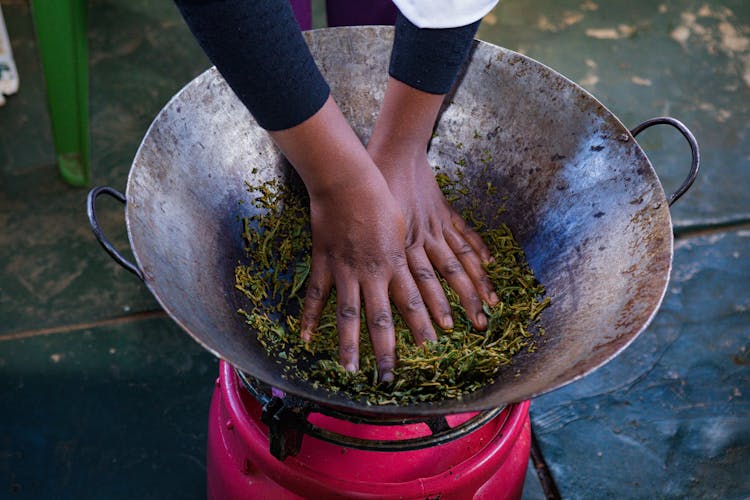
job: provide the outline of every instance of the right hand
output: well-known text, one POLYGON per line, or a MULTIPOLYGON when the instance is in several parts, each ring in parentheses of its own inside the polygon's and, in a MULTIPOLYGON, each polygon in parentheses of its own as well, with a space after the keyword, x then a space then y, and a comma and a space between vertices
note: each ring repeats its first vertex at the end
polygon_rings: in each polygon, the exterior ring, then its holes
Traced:
POLYGON ((389 294, 412 332, 417 343, 435 339, 435 333, 418 288, 409 271, 404 246, 406 232, 404 219, 384 180, 375 178, 372 182, 357 182, 337 195, 311 199, 312 250, 311 271, 303 309, 301 330, 303 339, 309 339, 316 327, 332 286, 336 288, 336 303, 340 361, 348 371, 357 371, 359 357, 360 305, 363 298, 369 333, 372 341, 381 380, 392 380, 391 372, 395 365, 395 336, 389 294))

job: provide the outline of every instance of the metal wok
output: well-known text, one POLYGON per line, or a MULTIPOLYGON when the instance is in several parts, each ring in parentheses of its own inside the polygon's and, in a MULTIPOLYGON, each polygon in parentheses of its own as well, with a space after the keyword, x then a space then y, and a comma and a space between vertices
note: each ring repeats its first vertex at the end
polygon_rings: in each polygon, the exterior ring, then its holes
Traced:
MULTIPOLYGON (((669 204, 687 190, 698 171, 698 149, 692 134, 673 118, 662 118, 646 122, 631 132, 597 100, 580 87, 533 59, 487 43, 476 42, 468 65, 441 116, 430 149, 430 162, 448 169, 463 169, 471 191, 481 198, 480 211, 489 217, 501 203, 506 209, 504 221, 511 227, 553 303, 541 316, 546 335, 537 340, 537 352, 518 354, 492 385, 461 400, 448 400, 434 404, 373 407, 282 377, 277 364, 269 358, 236 312, 243 300, 234 288, 234 268, 243 255, 240 219, 253 211, 243 182, 278 178, 286 182, 298 182, 289 165, 214 68, 206 71, 177 93, 156 117, 135 156, 127 183, 125 221, 136 264, 126 261, 102 236, 94 212, 95 198, 104 193, 126 199, 111 188, 95 188, 88 196, 89 217, 101 243, 116 260, 141 278, 169 315, 206 349, 263 382, 328 407, 370 415, 435 415, 487 409, 531 398, 574 381, 612 359, 642 332, 658 310, 668 285, 674 248, 669 204), (694 160, 684 185, 668 200, 652 166, 633 136, 653 123, 670 123, 688 139, 694 160), (488 180, 500 190, 494 198, 485 196, 488 180), (482 174, 484 162, 490 159, 490 170, 482 174)), ((367 140, 384 93, 393 30, 384 26, 316 30, 304 34, 333 92, 333 96, 363 141, 367 140)))

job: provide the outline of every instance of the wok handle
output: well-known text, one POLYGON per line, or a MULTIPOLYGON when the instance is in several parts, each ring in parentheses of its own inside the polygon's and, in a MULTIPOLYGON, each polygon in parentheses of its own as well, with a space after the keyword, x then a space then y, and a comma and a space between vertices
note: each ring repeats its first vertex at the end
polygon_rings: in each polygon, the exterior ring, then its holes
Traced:
POLYGON ((139 279, 144 280, 144 276, 141 270, 134 264, 121 255, 106 238, 97 220, 95 206, 96 198, 103 194, 109 195, 123 203, 126 203, 126 198, 124 194, 112 188, 104 186, 100 186, 92 189, 88 194, 87 199, 87 214, 91 228, 97 240, 108 254, 118 263, 127 270, 136 275, 139 279))
POLYGON ((695 180, 699 171, 700 155, 698 143, 691 131, 680 121, 671 117, 657 117, 645 121, 634 128, 630 132, 634 137, 644 130, 658 124, 664 124, 671 125, 679 131, 687 141, 690 147, 692 157, 690 171, 680 187, 670 196, 668 202, 670 206, 676 201, 691 187, 695 180))

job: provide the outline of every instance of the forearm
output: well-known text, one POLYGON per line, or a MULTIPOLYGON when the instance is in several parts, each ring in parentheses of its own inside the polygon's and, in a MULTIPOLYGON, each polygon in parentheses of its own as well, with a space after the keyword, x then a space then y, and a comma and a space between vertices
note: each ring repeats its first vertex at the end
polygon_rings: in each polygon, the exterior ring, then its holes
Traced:
MULTIPOLYGON (((396 26, 395 36, 389 68, 389 76, 385 97, 367 149, 378 159, 391 158, 406 159, 425 152, 432 134, 433 128, 445 96, 453 86, 469 54, 479 21, 462 27, 441 29, 423 29, 416 26, 400 14, 396 26)), ((382 170, 392 162, 379 162, 382 170)))
POLYGON ((379 115, 368 145, 368 150, 372 153, 376 153, 380 156, 385 155, 401 157, 425 151, 431 138, 434 125, 445 95, 428 93, 417 89, 399 81, 393 77, 389 77, 386 91, 379 115))
POLYGON ((345 190, 351 190, 371 181, 372 176, 377 170, 372 160, 334 101, 329 97, 321 109, 310 118, 298 125, 281 131, 271 131, 270 135, 300 175, 312 198, 339 195, 345 190))

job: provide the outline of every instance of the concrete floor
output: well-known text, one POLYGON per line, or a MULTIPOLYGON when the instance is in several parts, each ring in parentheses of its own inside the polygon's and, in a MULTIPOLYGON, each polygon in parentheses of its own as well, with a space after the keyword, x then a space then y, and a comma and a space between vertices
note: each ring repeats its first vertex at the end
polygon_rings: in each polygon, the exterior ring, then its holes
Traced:
MULTIPOLYGON (((505 0, 485 19, 478 37, 536 58, 585 87, 630 128, 652 116, 667 114, 684 121, 698 137, 703 153, 702 172, 694 187, 671 208, 676 236, 673 276, 661 310, 650 327, 614 361, 582 380, 531 402, 533 427, 554 481, 564 498, 750 498, 750 258, 750 203, 746 193, 750 179, 750 7, 748 1, 593 1, 505 0)), ((68 187, 57 176, 30 9, 24 0, 1 0, 21 80, 21 91, 0 108, 0 403, 0 498, 201 498, 204 492, 206 416, 218 362, 186 336, 159 308, 143 284, 113 262, 94 242, 84 212, 85 190, 68 187)), ((133 155, 152 118, 173 94, 209 65, 170 2, 91 0, 89 12, 92 183, 123 189, 133 155)), ((686 175, 689 159, 685 142, 670 130, 651 130, 638 137, 669 193, 686 175)), ((104 229, 118 248, 128 248, 121 205, 103 202, 99 210, 104 229)), ((535 475, 528 476, 525 498, 544 497, 535 475)))

